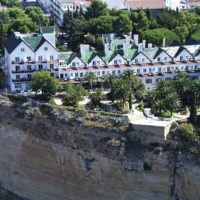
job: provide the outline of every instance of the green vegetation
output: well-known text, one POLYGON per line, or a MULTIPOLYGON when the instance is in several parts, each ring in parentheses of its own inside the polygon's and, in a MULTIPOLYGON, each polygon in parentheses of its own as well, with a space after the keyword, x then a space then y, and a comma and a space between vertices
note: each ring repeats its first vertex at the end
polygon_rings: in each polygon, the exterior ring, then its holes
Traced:
POLYGON ((59 81, 59 80, 51 76, 49 72, 47 71, 38 71, 33 74, 33 81, 31 82, 31 86, 32 90, 36 92, 37 94, 40 90, 42 94, 42 97, 47 98, 49 98, 56 93, 59 87, 60 82, 59 81))
POLYGON ((79 101, 83 100, 83 98, 86 93, 84 88, 80 85, 70 84, 66 84, 63 89, 65 93, 63 99, 63 104, 67 106, 71 106, 76 107, 78 106, 79 101))
POLYGON ((176 146, 176 150, 180 151, 184 153, 185 152, 190 152, 194 154, 200 154, 199 143, 200 145, 200 139, 199 135, 197 131, 193 125, 188 123, 184 123, 179 126, 176 127, 176 126, 172 129, 168 137, 170 139, 174 142, 176 146))
MULTIPOLYGON (((41 8, 37 7, 31 7, 31 6, 24 9, 21 7, 21 3, 17 0, 2 0, 0 1, 1 5, 5 6, 6 8, 1 11, 0 12, 0 22, 3 24, 0 24, 0 36, 1 44, 2 46, 3 45, 2 41, 5 41, 4 33, 8 36, 11 32, 16 31, 24 33, 29 32, 34 32, 38 31, 40 26, 45 26, 49 25, 49 21, 47 17, 46 18, 41 8)), ((1 52, 1 47, 0 45, 0 50, 1 52)))
POLYGON ((80 43, 88 43, 94 47, 98 50, 102 50, 102 46, 97 43, 98 38, 103 34, 111 33, 126 34, 132 32, 135 34, 139 34, 142 39, 146 39, 147 41, 159 46, 162 45, 163 38, 166 38, 166 44, 171 43, 174 39, 185 43, 188 39, 192 38, 200 40, 199 33, 200 28, 199 24, 200 18, 200 12, 196 10, 196 12, 180 11, 182 12, 165 9, 160 12, 155 19, 151 19, 148 9, 146 12, 140 10, 133 12, 134 11, 116 10, 109 10, 105 4, 99 0, 94 0, 89 8, 88 8, 86 13, 80 12, 80 14, 76 13, 72 16, 68 11, 65 15, 65 18, 63 26, 63 29, 66 35, 70 49, 74 51, 78 51, 80 43), (85 38, 84 36, 89 34, 89 36, 85 38))
POLYGON ((172 112, 178 108, 179 103, 179 99, 177 94, 174 88, 170 82, 167 82, 162 80, 157 83, 157 87, 153 90, 148 93, 148 98, 147 96, 148 101, 153 113, 158 116, 166 117, 170 117, 172 116, 172 112), (170 114, 171 112, 171 116, 170 114))
POLYGON ((170 44, 171 42, 175 40, 180 41, 180 40, 179 36, 175 35, 177 34, 165 28, 156 28, 158 29, 149 30, 145 31, 142 35, 142 38, 146 39, 147 41, 159 46, 160 45, 162 44, 163 40, 164 37, 166 40, 166 44, 170 44))

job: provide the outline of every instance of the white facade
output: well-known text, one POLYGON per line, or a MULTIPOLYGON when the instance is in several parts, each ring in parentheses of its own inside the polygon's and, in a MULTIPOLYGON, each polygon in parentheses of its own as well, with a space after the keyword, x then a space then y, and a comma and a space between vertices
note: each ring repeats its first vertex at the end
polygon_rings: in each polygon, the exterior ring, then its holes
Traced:
POLYGON ((103 0, 103 2, 105 2, 107 4, 109 9, 128 9, 127 0, 116 0, 118 1, 114 0, 103 0))
POLYGON ((69 12, 68 11, 73 14, 75 12, 80 12, 81 8, 84 12, 86 10, 87 6, 89 6, 91 2, 90 1, 82 0, 38 0, 43 7, 48 11, 51 12, 54 17, 55 23, 56 23, 60 26, 64 25, 63 24, 64 16, 65 12, 69 12))
POLYGON ((170 8, 170 9, 174 10, 179 9, 177 10, 187 9, 187 5, 186 0, 166 0, 166 7, 170 8))
MULTIPOLYGON (((149 43, 146 48, 145 41, 141 43, 139 41, 138 36, 134 35, 133 39, 131 39, 125 49, 123 45, 125 39, 119 38, 115 34, 110 37, 107 35, 105 36, 112 39, 108 41, 112 49, 105 48, 104 52, 98 52, 92 51, 88 45, 82 45, 80 53, 66 52, 58 52, 54 45, 47 40, 42 34, 34 36, 35 35, 23 35, 16 32, 7 43, 5 51, 5 66, 7 67, 8 81, 11 91, 19 91, 28 89, 32 77, 32 73, 39 70, 47 70, 62 81, 75 81, 83 79, 86 73, 91 71, 99 78, 104 78, 106 75, 111 74, 118 76, 122 75, 125 70, 129 69, 133 70, 140 80, 148 87, 154 87, 158 80, 170 80, 180 73, 185 73, 194 78, 200 78, 200 44, 178 46, 154 47, 149 43), (36 37, 42 37, 37 46, 33 49, 30 38, 34 39, 36 37), (116 48, 121 43, 122 50, 116 48), (17 44, 13 48, 12 44, 17 44)), ((106 48, 108 45, 106 42, 105 44, 106 48)))
POLYGON ((33 72, 42 70, 46 70, 50 71, 58 67, 58 51, 53 44, 49 43, 49 41, 45 39, 42 35, 38 36, 15 33, 10 39, 12 45, 12 40, 15 44, 15 38, 19 39, 20 37, 20 42, 11 50, 8 48, 5 49, 5 67, 7 71, 8 80, 8 84, 12 92, 13 91, 19 91, 28 89, 31 81, 33 72), (34 40, 36 36, 38 40, 41 39, 37 46, 33 49, 31 45, 31 41, 27 44, 27 36, 34 40))

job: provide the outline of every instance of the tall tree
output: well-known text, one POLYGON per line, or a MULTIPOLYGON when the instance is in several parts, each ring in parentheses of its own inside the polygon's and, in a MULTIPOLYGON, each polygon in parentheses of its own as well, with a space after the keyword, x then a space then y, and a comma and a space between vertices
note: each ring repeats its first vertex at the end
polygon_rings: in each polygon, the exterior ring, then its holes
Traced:
POLYGON ((92 72, 87 72, 85 75, 84 79, 88 82, 89 86, 89 89, 92 89, 93 87, 93 81, 94 81, 96 77, 94 73, 92 72))
POLYGON ((4 53, 4 48, 5 38, 5 34, 3 26, 3 23, 0 19, 0 53, 3 57, 4 53))
POLYGON ((102 2, 101 0, 93 0, 91 6, 87 8, 87 10, 85 14, 85 17, 88 19, 95 18, 101 16, 107 15, 109 12, 108 7, 107 9, 107 4, 102 2))

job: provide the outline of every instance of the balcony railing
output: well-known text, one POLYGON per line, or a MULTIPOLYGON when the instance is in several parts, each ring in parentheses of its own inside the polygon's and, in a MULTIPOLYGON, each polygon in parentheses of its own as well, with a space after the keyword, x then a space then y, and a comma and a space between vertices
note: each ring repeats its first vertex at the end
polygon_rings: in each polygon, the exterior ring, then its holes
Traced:
POLYGON ((12 82, 24 82, 31 81, 33 79, 31 78, 22 78, 20 79, 12 79, 12 82))

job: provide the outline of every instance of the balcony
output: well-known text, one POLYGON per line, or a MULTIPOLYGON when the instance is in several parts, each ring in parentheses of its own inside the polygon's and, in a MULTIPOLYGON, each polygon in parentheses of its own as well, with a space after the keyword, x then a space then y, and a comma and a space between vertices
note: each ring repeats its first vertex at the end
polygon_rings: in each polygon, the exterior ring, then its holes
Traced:
POLYGON ((11 72, 15 74, 20 73, 32 73, 36 71, 35 69, 31 69, 29 70, 16 70, 18 71, 14 70, 11 72))
POLYGON ((23 78, 19 79, 12 79, 12 82, 27 82, 32 80, 32 78, 23 78))

